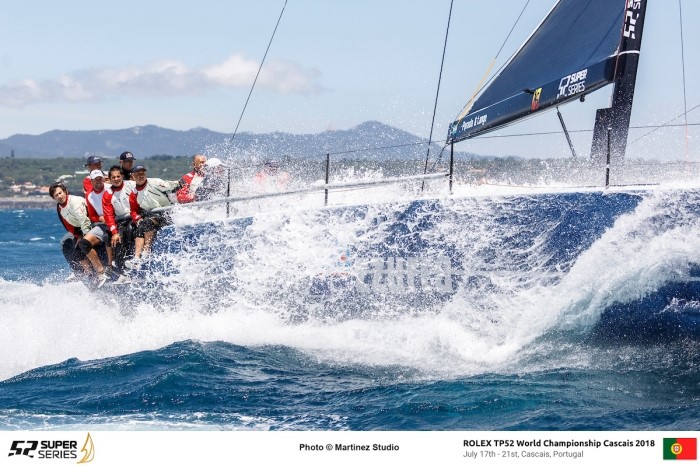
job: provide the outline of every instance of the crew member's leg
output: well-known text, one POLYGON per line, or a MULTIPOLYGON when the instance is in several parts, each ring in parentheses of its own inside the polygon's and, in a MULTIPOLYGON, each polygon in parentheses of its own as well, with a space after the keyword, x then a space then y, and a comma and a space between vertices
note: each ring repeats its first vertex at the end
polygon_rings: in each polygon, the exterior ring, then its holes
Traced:
POLYGON ((137 226, 135 232, 135 244, 134 261, 127 261, 126 266, 131 268, 139 263, 143 257, 149 253, 154 239, 157 232, 161 227, 171 223, 169 217, 163 214, 154 214, 142 219, 137 226))
POLYGON ((68 282, 77 278, 77 275, 83 274, 83 268, 80 263, 81 258, 76 248, 76 244, 74 236, 70 233, 66 233, 61 240, 61 245, 62 253, 70 268, 71 273, 68 278, 68 282))
POLYGON ((120 274, 123 272, 125 260, 130 250, 133 246, 133 237, 130 225, 130 220, 125 221, 120 221, 118 224, 118 236, 119 240, 114 245, 113 252, 114 258, 113 260, 116 271, 120 274))
POLYGON ((97 285, 99 289, 108 279, 105 268, 95 250, 94 247, 103 243, 103 239, 106 235, 106 229, 99 225, 95 227, 78 242, 78 247, 90 262, 97 275, 97 285))

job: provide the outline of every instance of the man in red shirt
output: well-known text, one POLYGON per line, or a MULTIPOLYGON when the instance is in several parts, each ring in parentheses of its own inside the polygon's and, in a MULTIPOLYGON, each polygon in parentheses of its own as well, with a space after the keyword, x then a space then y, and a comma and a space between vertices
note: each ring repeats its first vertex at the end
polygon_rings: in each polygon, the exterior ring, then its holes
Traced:
POLYGON ((103 232, 104 245, 106 250, 108 274, 111 269, 113 261, 112 248, 109 239, 109 231, 105 219, 103 207, 103 197, 105 194, 107 185, 105 185, 103 172, 100 170, 93 170, 89 175, 93 189, 86 196, 86 200, 89 217, 93 227, 100 228, 103 232))
POLYGON ((189 203, 195 201, 195 193, 197 189, 201 184, 205 176, 204 167, 207 161, 207 157, 201 154, 197 154, 193 156, 192 163, 193 170, 183 176, 180 183, 182 187, 177 191, 176 196, 179 203, 189 203))
MULTIPOLYGON (((134 238, 131 223, 131 216, 129 198, 130 194, 135 190, 135 182, 131 180, 124 180, 124 175, 122 169, 116 165, 109 168, 109 181, 111 185, 106 188, 102 198, 104 219, 109 229, 111 236, 111 244, 114 249, 114 263, 116 271, 121 274, 127 257, 134 247, 134 238)), ((124 277, 120 276, 116 283, 122 283, 126 281, 124 277)))
POLYGON ((88 170, 88 174, 83 181, 84 194, 87 196, 92 189, 93 189, 91 180, 90 175, 94 170, 102 170, 102 161, 100 157, 94 156, 88 156, 85 166, 88 170))

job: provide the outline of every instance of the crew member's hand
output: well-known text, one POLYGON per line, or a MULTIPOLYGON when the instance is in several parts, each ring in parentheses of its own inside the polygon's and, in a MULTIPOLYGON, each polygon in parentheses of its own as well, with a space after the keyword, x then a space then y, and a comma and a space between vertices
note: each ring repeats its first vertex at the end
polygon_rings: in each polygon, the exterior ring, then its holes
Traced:
POLYGON ((121 239, 119 233, 116 233, 112 235, 111 241, 112 247, 116 247, 117 244, 121 242, 121 239))

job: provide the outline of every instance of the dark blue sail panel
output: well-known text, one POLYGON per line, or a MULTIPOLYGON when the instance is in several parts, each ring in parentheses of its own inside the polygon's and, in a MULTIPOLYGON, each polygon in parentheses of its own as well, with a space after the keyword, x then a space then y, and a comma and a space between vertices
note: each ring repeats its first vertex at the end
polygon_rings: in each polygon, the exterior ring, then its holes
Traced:
POLYGON ((555 105, 578 97, 611 83, 614 75, 615 57, 621 38, 625 0, 560 0, 541 24, 501 72, 483 92, 466 115, 451 124, 448 139, 455 142, 489 131, 555 105))

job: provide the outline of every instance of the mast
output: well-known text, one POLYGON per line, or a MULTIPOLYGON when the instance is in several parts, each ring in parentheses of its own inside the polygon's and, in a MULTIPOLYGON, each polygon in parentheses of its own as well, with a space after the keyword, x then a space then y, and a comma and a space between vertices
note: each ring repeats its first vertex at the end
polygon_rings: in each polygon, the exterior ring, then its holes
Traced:
POLYGON ((646 12, 647 0, 618 0, 626 3, 621 39, 615 67, 614 82, 611 107, 597 110, 591 150, 591 159, 601 165, 605 163, 608 141, 608 128, 610 131, 610 150, 612 163, 619 163, 624 159, 626 148, 635 86, 641 47, 643 27, 646 12))

